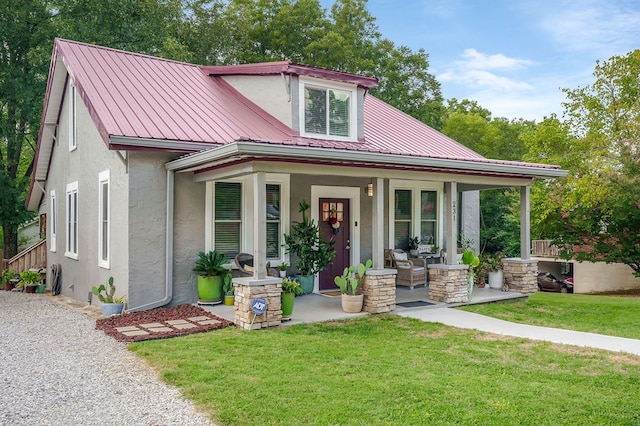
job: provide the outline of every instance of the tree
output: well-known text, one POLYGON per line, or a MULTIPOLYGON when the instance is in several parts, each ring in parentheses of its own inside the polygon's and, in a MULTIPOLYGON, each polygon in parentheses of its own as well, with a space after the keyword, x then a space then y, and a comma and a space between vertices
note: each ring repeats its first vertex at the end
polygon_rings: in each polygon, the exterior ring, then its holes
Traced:
POLYGON ((1 0, 0 5, 0 36, 2 40, 0 47, 0 189, 0 223, 3 227, 5 256, 10 257, 17 253, 18 241, 16 227, 31 216, 25 209, 24 199, 31 172, 30 162, 35 148, 50 53, 50 45, 46 42, 52 38, 52 18, 50 2, 42 0, 32 0, 21 2, 21 6, 16 6, 13 1, 1 0))
POLYGON ((569 156, 575 163, 567 164, 570 174, 563 187, 555 186, 552 195, 557 205, 555 212, 549 208, 550 215, 555 215, 556 226, 553 228, 555 239, 561 246, 565 257, 574 257, 578 260, 617 262, 629 265, 636 276, 640 276, 640 178, 640 49, 623 56, 614 56, 604 63, 597 62, 594 73, 595 82, 585 87, 572 90, 564 89, 568 99, 565 109, 571 134, 565 151, 575 153, 569 156))

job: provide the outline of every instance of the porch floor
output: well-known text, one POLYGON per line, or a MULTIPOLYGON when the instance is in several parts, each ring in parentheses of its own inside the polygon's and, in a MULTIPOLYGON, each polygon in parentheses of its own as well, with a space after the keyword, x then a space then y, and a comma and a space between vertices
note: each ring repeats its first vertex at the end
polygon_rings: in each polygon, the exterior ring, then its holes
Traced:
MULTIPOLYGON (((320 322, 352 318, 367 315, 367 311, 354 314, 345 313, 341 308, 341 296, 329 296, 317 294, 296 297, 292 319, 282 323, 283 326, 304 323, 320 322)), ((408 310, 442 308, 459 306, 464 304, 452 304, 440 303, 429 300, 428 295, 428 288, 418 287, 411 290, 406 287, 396 287, 396 310, 391 312, 397 313, 408 310), (398 305, 410 302, 419 302, 421 301, 430 302, 426 306, 405 307, 398 305)), ((516 292, 505 292, 484 287, 486 288, 473 288, 470 304, 489 303, 499 301, 526 299, 528 295, 516 292)), ((234 321, 234 307, 220 304, 211 306, 201 305, 203 309, 227 320, 234 321)))

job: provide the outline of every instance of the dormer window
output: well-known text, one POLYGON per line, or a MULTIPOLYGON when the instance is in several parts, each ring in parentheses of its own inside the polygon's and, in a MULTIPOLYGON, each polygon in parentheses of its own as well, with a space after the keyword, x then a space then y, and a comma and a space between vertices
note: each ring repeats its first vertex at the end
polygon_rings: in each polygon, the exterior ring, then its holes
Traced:
POLYGON ((302 136, 309 137, 352 141, 357 139, 356 115, 356 87, 351 85, 343 85, 318 79, 300 78, 301 84, 301 132, 302 136))

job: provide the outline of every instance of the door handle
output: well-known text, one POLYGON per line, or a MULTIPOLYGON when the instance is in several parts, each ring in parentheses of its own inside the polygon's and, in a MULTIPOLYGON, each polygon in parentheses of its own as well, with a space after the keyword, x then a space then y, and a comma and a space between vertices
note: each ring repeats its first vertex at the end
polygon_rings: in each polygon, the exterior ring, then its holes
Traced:
POLYGON ((345 248, 345 250, 350 250, 351 246, 350 248, 350 240, 347 240, 345 248))

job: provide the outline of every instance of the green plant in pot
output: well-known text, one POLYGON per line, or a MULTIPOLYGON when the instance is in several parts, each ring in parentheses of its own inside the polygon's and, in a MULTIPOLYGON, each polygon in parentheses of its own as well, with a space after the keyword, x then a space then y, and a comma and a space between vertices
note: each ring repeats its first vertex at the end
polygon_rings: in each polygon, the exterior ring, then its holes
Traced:
POLYGON ((277 268, 279 272, 279 274, 281 278, 285 278, 286 276, 287 270, 289 265, 285 262, 282 262, 277 268))
POLYGON ((226 272, 223 277, 224 304, 228 306, 233 306, 235 301, 235 294, 234 296, 235 288, 233 282, 233 277, 232 272, 229 268, 226 272))
POLYGON ((9 269, 7 269, 2 271, 0 275, 0 280, 2 283, 5 291, 10 291, 12 290, 14 286, 11 280, 15 278, 16 276, 15 272, 9 269))
POLYGON ((363 295, 361 292, 362 284, 365 277, 366 271, 372 267, 372 262, 370 258, 365 264, 361 263, 356 266, 352 265, 344 269, 343 274, 334 278, 335 284, 340 288, 342 305, 343 311, 350 313, 356 313, 361 311, 363 306, 363 295))
POLYGON ((24 271, 20 273, 21 285, 24 289, 25 292, 30 293, 35 293, 38 284, 41 280, 41 276, 39 272, 33 271, 24 271))
POLYGON ((282 289, 281 298, 281 302, 282 316, 283 320, 290 318, 293 312, 294 306, 295 296, 302 294, 303 291, 300 283, 296 280, 288 278, 284 278, 281 283, 282 289))
POLYGON ((222 302, 223 282, 223 277, 228 270, 224 266, 230 262, 225 255, 215 250, 207 252, 199 252, 197 261, 195 262, 193 270, 198 276, 197 280, 199 300, 199 304, 214 304, 222 302))
POLYGON ((106 283, 98 286, 93 286, 91 290, 92 293, 97 296, 101 303, 102 314, 106 317, 117 314, 121 314, 123 310, 125 301, 125 297, 123 296, 116 297, 115 294, 116 288, 114 284, 114 278, 110 276, 106 283))
POLYGON ((468 299, 470 300, 473 288, 474 282, 474 268, 477 268, 480 264, 480 260, 478 256, 471 250, 467 250, 462 253, 462 263, 469 266, 467 274, 467 285, 468 299))
POLYGON ((293 223, 291 227, 291 234, 284 234, 284 246, 287 254, 294 254, 297 258, 295 265, 301 275, 300 280, 304 294, 308 294, 313 292, 314 279, 316 274, 326 268, 336 254, 334 247, 334 240, 332 239, 326 242, 320 238, 319 228, 316 222, 307 215, 307 211, 310 207, 306 200, 301 200, 299 207, 299 212, 302 213, 302 221, 293 223))

